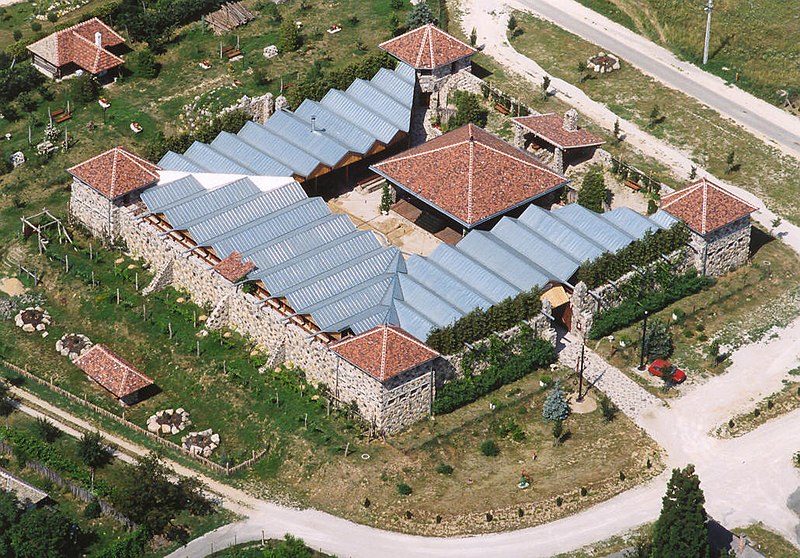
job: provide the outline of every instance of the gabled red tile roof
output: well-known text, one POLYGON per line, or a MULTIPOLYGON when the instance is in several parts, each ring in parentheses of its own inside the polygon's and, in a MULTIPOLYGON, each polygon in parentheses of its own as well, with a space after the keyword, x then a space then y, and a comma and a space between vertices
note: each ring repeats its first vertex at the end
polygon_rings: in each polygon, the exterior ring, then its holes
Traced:
POLYGON ((661 209, 685 223, 689 228, 702 235, 710 233, 758 210, 755 207, 705 178, 702 178, 682 189, 662 197, 661 202, 661 209))
POLYGON ((382 43, 378 46, 400 60, 419 70, 436 68, 475 54, 477 50, 455 38, 432 24, 428 24, 382 43))
POLYGON ((92 379, 119 399, 124 398, 154 383, 151 379, 136 370, 133 366, 102 344, 95 344, 88 351, 73 362, 92 379))
POLYGON ((583 128, 573 131, 564 128, 564 116, 554 113, 517 117, 511 119, 555 146, 564 149, 570 149, 600 145, 606 142, 602 138, 583 128))
POLYGON ((117 46, 124 43, 124 39, 96 17, 86 21, 54 33, 28 46, 28 49, 56 66, 61 67, 73 62, 86 71, 95 75, 125 63, 122 59, 108 51, 109 47, 117 46), (101 33, 101 46, 95 45, 95 36, 97 32, 101 33))
POLYGON ((233 251, 224 259, 214 266, 215 270, 226 279, 232 283, 234 283, 245 277, 249 273, 257 267, 255 263, 248 261, 243 258, 242 254, 237 251, 233 251))
POLYGON ((548 168, 536 158, 472 124, 468 124, 375 165, 371 168, 399 186, 465 225, 470 227, 544 194, 566 183, 566 178, 548 168))
POLYGON ((331 349, 359 368, 380 381, 385 381, 415 367, 438 357, 438 353, 400 328, 392 325, 381 325, 359 335, 351 337, 331 345, 331 349))
POLYGON ((93 188, 109 199, 115 199, 130 192, 137 190, 158 181, 160 168, 143 158, 120 146, 112 149, 70 168, 68 172, 93 188))

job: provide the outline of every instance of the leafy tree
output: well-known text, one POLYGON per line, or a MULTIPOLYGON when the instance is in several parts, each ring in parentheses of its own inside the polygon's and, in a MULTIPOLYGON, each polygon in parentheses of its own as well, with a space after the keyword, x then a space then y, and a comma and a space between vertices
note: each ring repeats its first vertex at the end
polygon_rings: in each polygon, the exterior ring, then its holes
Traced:
POLYGON ((202 496, 202 485, 196 481, 189 483, 185 482, 173 483, 170 479, 173 474, 172 469, 165 465, 154 452, 139 458, 120 482, 112 498, 116 508, 134 522, 145 527, 155 534, 163 533, 181 511, 191 509, 197 509, 197 502, 202 496))
POLYGON ((708 540, 707 517, 704 507, 704 496, 693 465, 689 465, 683 469, 673 469, 672 476, 667 486, 667 490, 662 502, 662 511, 654 527, 653 538, 652 558, 674 558, 693 557, 702 558, 710 556, 710 548, 708 540))
POLYGON ((99 502, 96 498, 92 498, 90 502, 85 506, 83 514, 85 518, 90 519, 95 519, 101 516, 102 510, 99 502))
POLYGON ((673 339, 668 325, 663 321, 659 319, 653 319, 649 322, 645 338, 645 348, 648 358, 651 360, 662 358, 666 359, 671 356, 674 349, 673 339))
POLYGON ((97 99, 101 90, 101 86, 95 77, 85 72, 84 74, 72 80, 71 91, 72 97, 77 101, 85 103, 88 103, 97 99))
POLYGON ((278 47, 281 52, 290 52, 298 50, 302 44, 302 38, 294 21, 286 20, 281 25, 279 29, 278 42, 278 47))
POLYGON ((551 78, 546 75, 543 77, 541 89, 542 87, 542 99, 547 101, 548 97, 548 92, 551 82, 551 78))
POLYGON ((14 41, 19 41, 22 37, 23 35, 21 30, 19 29, 14 29, 13 33, 12 33, 14 41))
POLYGON ((477 39, 477 31, 475 27, 473 27, 470 34, 470 45, 474 47, 476 45, 477 39))
POLYGON ((128 64, 135 75, 142 78, 151 79, 157 77, 159 70, 159 65, 157 64, 155 56, 152 50, 148 48, 143 48, 132 53, 128 57, 128 64))
POLYGON ((452 130, 458 128, 467 124, 472 123, 482 128, 485 127, 488 119, 488 110, 482 106, 480 98, 478 95, 466 92, 460 91, 454 94, 454 103, 456 108, 456 112, 450 119, 448 123, 448 129, 452 130))
POLYGON ((689 179, 690 181, 694 180, 697 176, 697 168, 694 166, 692 166, 690 170, 689 179))
POLYGON ((383 212, 388 212, 391 206, 392 201, 392 197, 390 189, 388 182, 384 182, 383 187, 380 204, 380 210, 383 212))
POLYGON ((738 170, 739 166, 736 162, 736 157, 735 150, 732 149, 728 154, 726 158, 726 173, 731 173, 738 170))
POLYGON ((660 108, 658 104, 655 104, 652 108, 649 114, 648 124, 648 128, 653 128, 657 125, 661 123, 663 119, 660 112, 660 108))
POLYGON ((11 540, 10 536, 12 527, 18 523, 21 512, 18 501, 13 493, 0 490, 0 556, 11 556, 10 546, 11 540))
MULTIPOLYGON (((0 416, 4 417, 9 415, 14 409, 14 408, 9 398, 10 396, 10 391, 8 385, 4 382, 0 380, 0 416)), ((5 161, 5 157, 1 151, 0 155, 5 161)), ((2 165, 0 162, 0 168, 2 165)))
POLYGON ((88 432, 83 434, 78 443, 77 453, 82 462, 90 469, 91 475, 92 491, 94 488, 94 480, 96 470, 108 464, 113 457, 99 432, 88 432))
POLYGON ((580 205, 598 213, 602 213, 604 209, 603 205, 607 197, 607 190, 605 185, 605 181, 602 169, 598 166, 593 166, 584 177, 579 191, 577 200, 580 205))
POLYGON ((507 27, 509 31, 513 31, 517 28, 518 24, 516 17, 512 14, 509 18, 507 23, 507 27))
POLYGON ((16 102, 21 112, 28 113, 35 111, 38 105, 38 101, 34 95, 33 91, 24 91, 17 96, 16 102))
POLYGON ((412 30, 430 23, 436 23, 436 20, 427 2, 422 1, 412 9, 407 18, 406 24, 409 30, 412 30))
POLYGON ((548 395, 543 405, 543 419, 550 421, 562 421, 566 419, 570 411, 569 406, 560 385, 560 380, 558 380, 553 388, 548 395))
POLYGON ((61 430, 50 421, 43 417, 39 417, 35 423, 35 430, 38 437, 48 443, 52 443, 62 435, 61 430))
POLYGON ((29 511, 23 514, 18 523, 11 529, 11 545, 17 558, 62 558, 75 555, 77 550, 77 539, 78 529, 72 523, 68 517, 59 511, 47 508, 41 508, 29 511))

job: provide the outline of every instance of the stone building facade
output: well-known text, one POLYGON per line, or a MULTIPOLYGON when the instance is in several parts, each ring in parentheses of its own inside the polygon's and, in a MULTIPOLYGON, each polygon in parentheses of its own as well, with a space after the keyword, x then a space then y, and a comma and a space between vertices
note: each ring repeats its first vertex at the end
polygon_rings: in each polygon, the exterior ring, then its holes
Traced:
POLYGON ((751 223, 749 215, 732 222, 710 233, 703 235, 691 230, 691 237, 690 246, 694 255, 694 266, 703 274, 714 276, 722 275, 745 264, 748 260, 751 232, 751 223))

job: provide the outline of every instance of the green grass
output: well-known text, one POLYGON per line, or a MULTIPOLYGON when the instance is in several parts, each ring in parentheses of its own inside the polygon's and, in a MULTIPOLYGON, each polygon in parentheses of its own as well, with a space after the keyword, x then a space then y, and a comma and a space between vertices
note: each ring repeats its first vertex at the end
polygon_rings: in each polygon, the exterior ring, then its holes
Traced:
MULTIPOLYGON (((591 98, 612 108, 620 109, 620 116, 632 121, 655 136, 688 152, 697 165, 730 182, 759 195, 769 207, 795 223, 800 223, 800 162, 768 146, 736 125, 720 117, 717 113, 684 94, 663 85, 623 62, 622 68, 609 74, 593 76, 579 85, 591 98), (653 127, 648 126, 650 112, 657 104, 664 121, 653 127), (740 167, 736 172, 726 173, 726 157, 732 150, 740 167)), ((523 54, 535 60, 549 73, 570 82, 578 84, 582 75, 577 65, 597 52, 598 47, 549 23, 522 13, 515 13, 524 32, 512 40, 512 45, 523 54)), ((617 146, 606 144, 610 151, 615 151, 617 146)))
MULTIPOLYGON (((800 79, 800 15, 795 4, 781 0, 761 0, 757 2, 742 0, 716 2, 713 13, 709 63, 705 69, 772 103, 782 101, 776 93, 780 90, 797 89, 800 79)), ((678 2, 674 0, 577 0, 584 5, 670 49, 686 60, 701 66, 705 33, 706 15, 703 10, 704 2, 678 2)))
POLYGON ((748 527, 734 530, 737 534, 744 533, 752 542, 754 547, 768 558, 793 558, 797 556, 799 551, 796 546, 780 535, 766 528, 760 523, 748 527))

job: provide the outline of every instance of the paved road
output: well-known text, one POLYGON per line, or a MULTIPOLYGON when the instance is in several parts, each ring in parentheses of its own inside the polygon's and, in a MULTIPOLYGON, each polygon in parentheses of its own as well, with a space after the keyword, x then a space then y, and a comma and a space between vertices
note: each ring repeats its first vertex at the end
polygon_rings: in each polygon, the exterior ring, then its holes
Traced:
POLYGON ((674 54, 639 35, 583 6, 574 0, 516 0, 524 8, 589 41, 602 47, 667 85, 688 94, 725 116, 730 118, 769 143, 800 159, 800 119, 731 85, 689 63, 679 60, 674 54))

